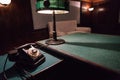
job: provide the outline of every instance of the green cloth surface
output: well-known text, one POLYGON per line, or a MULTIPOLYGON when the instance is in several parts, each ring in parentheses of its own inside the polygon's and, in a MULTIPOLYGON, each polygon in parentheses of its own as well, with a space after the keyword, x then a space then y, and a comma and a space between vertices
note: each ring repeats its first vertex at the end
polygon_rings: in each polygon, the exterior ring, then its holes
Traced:
POLYGON ((100 34, 84 33, 75 33, 73 34, 67 35, 60 37, 57 38, 61 38, 65 40, 66 42, 65 44, 57 45, 50 45, 48 46, 59 50, 61 50, 67 52, 73 55, 78 56, 83 59, 89 61, 93 63, 104 67, 109 69, 114 70, 119 72, 120 70, 120 36, 106 35, 100 34))
MULTIPOLYGON (((31 75, 34 75, 48 68, 53 66, 58 63, 62 61, 62 60, 55 57, 42 51, 40 52, 44 54, 42 55, 44 55, 46 59, 44 63, 43 63, 34 70, 33 71, 29 71, 31 75)), ((18 75, 17 70, 16 72, 14 67, 13 69, 13 66, 15 63, 8 60, 6 66, 6 74, 8 78, 8 80, 21 80, 20 76, 18 75)), ((0 73, 4 72, 3 71, 3 68, 5 60, 7 56, 7 54, 3 55, 1 55, 0 58, 0 73)), ((1 78, 1 74, 0 76, 1 78)))

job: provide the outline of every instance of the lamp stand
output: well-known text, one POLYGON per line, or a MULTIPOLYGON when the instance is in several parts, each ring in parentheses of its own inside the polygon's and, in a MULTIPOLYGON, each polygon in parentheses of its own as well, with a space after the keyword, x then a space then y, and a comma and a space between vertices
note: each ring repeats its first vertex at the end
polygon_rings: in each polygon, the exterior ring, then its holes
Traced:
POLYGON ((57 39, 57 35, 56 26, 56 22, 55 11, 53 9, 53 39, 50 39, 46 41, 46 44, 51 45, 56 45, 65 43, 65 40, 61 39, 57 39))

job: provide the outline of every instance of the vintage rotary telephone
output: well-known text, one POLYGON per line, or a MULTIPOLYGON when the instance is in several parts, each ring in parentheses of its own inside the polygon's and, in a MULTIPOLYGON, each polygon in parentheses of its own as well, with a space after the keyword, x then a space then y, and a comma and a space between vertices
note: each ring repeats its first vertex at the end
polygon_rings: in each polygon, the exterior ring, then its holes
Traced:
POLYGON ((10 61, 12 61, 16 62, 16 64, 20 67, 21 65, 21 68, 32 69, 43 63, 45 61, 45 57, 40 51, 38 48, 37 49, 35 44, 26 44, 18 47, 14 50, 10 52, 9 51, 8 57, 10 61))

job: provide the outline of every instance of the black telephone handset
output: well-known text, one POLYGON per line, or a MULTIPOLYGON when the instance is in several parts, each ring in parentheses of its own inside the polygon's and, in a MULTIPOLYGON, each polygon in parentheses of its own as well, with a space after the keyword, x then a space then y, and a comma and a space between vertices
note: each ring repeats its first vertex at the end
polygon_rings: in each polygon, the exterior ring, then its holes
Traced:
POLYGON ((18 64, 16 65, 22 66, 22 68, 30 68, 28 69, 33 68, 34 68, 41 64, 45 61, 45 57, 40 51, 40 50, 33 45, 31 44, 26 44, 21 46, 17 48, 16 49, 16 50, 11 51, 9 55, 8 53, 8 57, 10 61, 14 61, 18 64))

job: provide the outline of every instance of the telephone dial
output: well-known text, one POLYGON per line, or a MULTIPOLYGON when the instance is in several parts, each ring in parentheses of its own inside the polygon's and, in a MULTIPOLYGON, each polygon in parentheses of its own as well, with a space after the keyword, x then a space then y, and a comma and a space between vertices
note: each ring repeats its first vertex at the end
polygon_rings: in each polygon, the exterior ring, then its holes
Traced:
POLYGON ((37 49, 35 44, 26 44, 21 46, 20 46, 16 48, 16 49, 9 52, 8 57, 10 61, 12 61, 16 62, 16 64, 20 67, 21 65, 21 68, 32 69, 43 63, 45 61, 45 57, 40 51, 38 48, 37 49))

